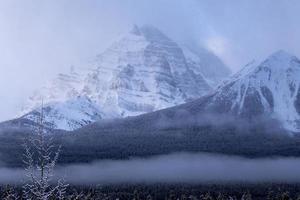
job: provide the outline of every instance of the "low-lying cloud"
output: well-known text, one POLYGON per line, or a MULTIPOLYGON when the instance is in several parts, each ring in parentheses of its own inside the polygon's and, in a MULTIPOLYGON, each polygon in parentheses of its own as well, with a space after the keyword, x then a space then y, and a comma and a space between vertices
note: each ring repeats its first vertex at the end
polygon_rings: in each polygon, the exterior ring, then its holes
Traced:
MULTIPOLYGON (((61 166, 56 169, 56 177, 65 177, 66 181, 72 184, 109 184, 132 183, 211 183, 216 182, 220 183, 233 182, 247 182, 251 183, 262 182, 283 182, 296 183, 300 182, 300 158, 274 158, 252 159, 244 158, 233 156, 227 156, 211 154, 205 154, 177 153, 175 154, 165 155, 149 158, 135 158, 128 160, 107 160, 96 162, 89 164, 85 164, 61 166)), ((0 171, 0 183, 19 183, 24 180, 23 169, 8 169, 2 168, 0 171)))
POLYGON ((196 113, 192 113, 187 109, 181 108, 176 110, 173 109, 174 113, 172 117, 168 116, 161 112, 154 125, 159 129, 177 128, 190 127, 213 126, 215 130, 216 129, 222 129, 227 127, 234 128, 243 133, 249 132, 253 133, 251 129, 256 128, 260 128, 262 133, 284 133, 287 131, 282 128, 282 124, 276 119, 271 118, 268 116, 261 115, 256 117, 255 119, 241 118, 229 113, 219 113, 207 110, 208 111, 199 111, 195 114, 196 113))

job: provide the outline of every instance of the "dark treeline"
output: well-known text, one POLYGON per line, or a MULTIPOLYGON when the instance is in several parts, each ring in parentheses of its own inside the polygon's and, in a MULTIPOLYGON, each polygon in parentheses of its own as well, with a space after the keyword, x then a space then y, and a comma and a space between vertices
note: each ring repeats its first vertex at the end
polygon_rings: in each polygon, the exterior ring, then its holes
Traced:
POLYGON ((172 128, 156 129, 145 131, 142 129, 123 129, 117 132, 113 129, 103 129, 100 131, 92 128, 83 132, 79 132, 74 135, 67 135, 62 138, 63 150, 61 156, 61 162, 68 163, 76 161, 81 162, 88 162, 99 159, 127 159, 131 157, 145 157, 176 152, 203 152, 216 153, 228 155, 237 155, 251 158, 277 156, 291 156, 300 157, 300 135, 291 136, 285 133, 265 133, 264 130, 258 128, 247 131, 242 131, 238 128, 232 127, 217 128, 210 126, 192 126, 184 129, 178 128, 172 128))
MULTIPOLYGON (((260 200, 296 200, 300 199, 300 185, 276 184, 255 184, 251 185, 247 184, 236 184, 216 185, 212 184, 204 185, 175 184, 176 185, 162 184, 156 184, 154 185, 121 185, 99 186, 69 186, 67 193, 64 198, 67 200, 79 199, 88 200, 134 200, 253 200, 251 199, 260 200)), ((1 199, 7 199, 14 200, 14 195, 17 196, 22 197, 21 188, 10 186, 1 186, 1 199)), ((57 199, 57 197, 53 197, 49 199, 57 199)))
MULTIPOLYGON (((273 133, 265 133, 263 129, 256 128, 242 132, 238 129, 234 127, 215 128, 211 126, 192 126, 184 129, 178 128, 170 128, 156 129, 144 131, 141 129, 125 129, 121 132, 116 132, 113 128, 101 129, 94 129, 91 127, 83 132, 59 134, 55 137, 56 144, 62 144, 62 150, 59 161, 60 164, 77 163, 84 163, 102 159, 127 159, 133 157, 145 157, 176 152, 203 152, 218 153, 228 155, 236 155, 254 158, 258 157, 281 156, 300 156, 300 136, 297 135, 291 136, 287 134, 273 133)), ((22 156, 24 150, 22 146, 26 133, 17 131, 7 131, 0 135, 0 157, 3 165, 10 167, 21 167, 22 163, 22 156)))

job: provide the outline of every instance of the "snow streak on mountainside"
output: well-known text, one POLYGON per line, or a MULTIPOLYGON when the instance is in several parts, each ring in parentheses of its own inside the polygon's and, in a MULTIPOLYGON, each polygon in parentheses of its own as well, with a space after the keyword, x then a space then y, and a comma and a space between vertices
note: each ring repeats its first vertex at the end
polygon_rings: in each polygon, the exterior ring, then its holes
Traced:
POLYGON ((60 74, 56 79, 40 90, 30 98, 28 103, 23 111, 23 117, 34 120, 39 112, 38 109, 43 98, 47 122, 52 123, 55 128, 59 129, 72 130, 103 118, 114 118, 137 115, 180 104, 199 97, 209 92, 225 77, 229 74, 229 70, 218 58, 208 51, 194 52, 186 48, 182 48, 155 28, 148 26, 134 27, 129 34, 113 44, 108 49, 98 56, 91 66, 89 66, 89 70, 77 71, 72 70, 69 74, 60 74))
POLYGON ((213 97, 208 103, 207 108, 212 108, 221 112, 228 113, 228 112, 242 116, 251 119, 261 115, 273 117, 281 121, 286 129, 297 132, 300 132, 300 59, 281 50, 271 55, 263 62, 257 65, 255 63, 251 63, 238 73, 233 76, 232 79, 222 86, 219 87, 213 97))

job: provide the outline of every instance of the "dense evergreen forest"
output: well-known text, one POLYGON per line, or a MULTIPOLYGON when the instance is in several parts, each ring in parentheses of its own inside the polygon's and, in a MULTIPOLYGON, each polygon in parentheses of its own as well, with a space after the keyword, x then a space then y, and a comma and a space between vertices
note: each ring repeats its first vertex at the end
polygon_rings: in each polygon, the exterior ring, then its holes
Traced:
MULTIPOLYGON (((300 156, 300 136, 283 133, 265 133, 263 129, 256 128, 256 129, 242 131, 234 127, 215 128, 210 126, 200 127, 194 126, 183 129, 179 128, 169 128, 143 131, 139 129, 123 129, 123 132, 108 128, 99 130, 92 127, 90 129, 73 133, 55 133, 54 139, 56 144, 62 145, 62 149, 59 160, 59 164, 78 163, 83 163, 90 162, 101 159, 127 159, 133 157, 146 157, 156 155, 167 154, 175 152, 204 152, 217 153, 229 155, 236 155, 253 158, 259 157, 280 156, 300 156)), ((10 129, 0 133, 0 156, 3 165, 13 167, 21 167, 22 163, 23 147, 24 140, 31 132, 24 132, 24 130, 10 129)))
MULTIPOLYGON (((203 185, 181 184, 176 184, 172 185, 168 184, 162 184, 148 185, 144 184, 140 185, 128 185, 88 186, 68 186, 64 200, 77 200, 81 199, 86 200, 162 200, 253 200, 296 200, 300 199, 300 185, 296 184, 291 185, 287 184, 262 184, 209 184, 203 185)), ((22 198, 22 193, 20 188, 16 186, 1 186, 1 199, 6 199, 13 200, 22 198), (19 196, 19 198, 14 197, 19 196)), ((57 197, 53 197, 49 199, 60 199, 57 197)))

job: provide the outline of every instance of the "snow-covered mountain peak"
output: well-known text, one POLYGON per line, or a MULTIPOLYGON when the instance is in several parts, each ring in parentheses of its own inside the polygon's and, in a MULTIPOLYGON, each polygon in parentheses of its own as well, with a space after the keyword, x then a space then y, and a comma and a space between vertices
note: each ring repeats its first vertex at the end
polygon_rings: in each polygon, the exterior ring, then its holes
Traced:
POLYGON ((139 29, 144 37, 150 42, 156 42, 160 43, 166 41, 176 43, 174 42, 158 29, 156 27, 149 25, 143 25, 145 26, 141 26, 139 29))
POLYGON ((278 79, 282 79, 284 75, 285 76, 293 76, 293 73, 299 70, 299 66, 300 60, 295 56, 291 54, 290 54, 283 50, 279 50, 267 57, 263 62, 259 63, 258 62, 254 60, 250 62, 241 69, 240 71, 233 75, 231 81, 248 77, 256 78, 257 79, 260 77, 261 79, 270 80, 273 78, 277 77, 278 79), (268 76, 266 79, 263 75, 263 74, 268 76), (261 76, 257 76, 260 74, 261 76))
POLYGON ((271 59, 280 60, 288 60, 294 57, 295 57, 295 56, 291 54, 284 50, 279 50, 275 52, 268 57, 267 60, 273 60, 271 59))
POLYGON ((132 29, 129 31, 129 34, 133 34, 139 36, 141 35, 141 32, 138 26, 137 25, 133 25, 132 29))
POLYGON ((226 103, 226 108, 221 108, 226 110, 226 112, 232 112, 244 116, 252 118, 259 115, 270 115, 273 117, 282 121, 284 127, 292 131, 300 131, 300 62, 298 58, 283 51, 278 51, 267 58, 266 60, 259 64, 255 63, 255 62, 248 65, 234 76, 233 78, 217 90, 214 99, 215 102, 219 102, 226 103))
MULTIPOLYGON (((118 40, 114 43, 115 45, 119 44, 123 41, 129 40, 127 41, 136 40, 143 40, 143 41, 148 43, 165 44, 165 42, 170 43, 174 43, 174 44, 176 43, 169 38, 157 28, 151 25, 145 25, 141 26, 133 25, 133 26, 129 32, 121 36, 120 40, 118 40)), ((113 47, 114 45, 110 46, 113 47)))
POLYGON ((216 57, 211 56, 207 58, 207 54, 193 52, 188 55, 178 44, 154 27, 148 25, 146 26, 134 26, 132 30, 114 43, 102 53, 98 55, 94 61, 87 66, 88 70, 77 71, 72 69, 70 73, 65 74, 61 74, 54 80, 31 97, 23 113, 25 118, 32 119, 35 117, 34 112, 39 106, 42 98, 49 111, 47 120, 59 129, 72 130, 81 126, 102 118, 116 118, 137 115, 173 106, 198 98, 213 89, 210 80, 215 83, 221 80, 220 76, 205 72, 214 69, 221 71, 227 67, 216 57), (192 60, 190 54, 195 54, 192 56, 195 62, 192 60))
POLYGON ((274 71, 276 70, 279 71, 283 71, 296 67, 300 67, 296 64, 300 62, 298 58, 295 56, 291 54, 290 54, 283 50, 279 50, 271 55, 263 62, 262 63, 260 67, 267 67, 274 71))

